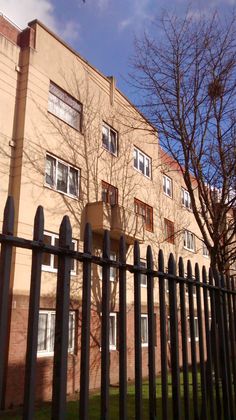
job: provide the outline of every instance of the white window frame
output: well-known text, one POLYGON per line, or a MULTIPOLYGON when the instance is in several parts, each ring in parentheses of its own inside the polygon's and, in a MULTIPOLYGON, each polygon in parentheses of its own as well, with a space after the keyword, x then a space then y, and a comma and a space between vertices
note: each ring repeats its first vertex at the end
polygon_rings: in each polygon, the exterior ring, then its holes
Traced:
POLYGON ((192 207, 190 195, 189 193, 185 188, 181 187, 181 201, 183 206, 189 210, 192 210, 192 207))
POLYGON ((110 351, 114 351, 117 350, 117 313, 113 312, 109 314, 109 349, 110 351), (110 321, 112 317, 114 320, 114 331, 112 335, 112 336, 114 339, 115 340, 111 342, 110 327, 110 321))
MULTIPOLYGON (((114 282, 116 279, 117 275, 117 271, 116 267, 111 267, 110 265, 110 281, 114 282)), ((114 251, 110 252, 110 260, 115 261, 117 261, 117 256, 116 252, 112 252, 114 251)), ((98 275, 100 279, 101 281, 102 279, 102 266, 98 265, 98 275)))
MULTIPOLYGON (((146 341, 142 341, 141 346, 144 347, 148 347, 148 315, 146 314, 141 314, 141 320, 144 319, 146 319, 146 336, 147 340, 146 341)), ((142 326, 141 329, 142 331, 142 326)), ((142 337, 141 338, 142 340, 142 337)))
MULTIPOLYGON (((140 277, 140 281, 141 287, 147 288, 147 275, 141 273, 140 277)), ((140 266, 144 268, 148 267, 147 266, 146 259, 142 258, 140 258, 140 266)))
MULTIPOLYGON (((48 317, 46 329, 46 349, 41 350, 37 350, 37 357, 53 356, 54 352, 54 342, 53 340, 53 345, 51 347, 51 338, 50 340, 51 329, 52 315, 56 317, 56 312, 57 311, 53 310, 40 309, 39 311, 39 315, 42 314, 46 314, 48 317)), ((72 346, 67 348, 69 353, 74 353, 75 347, 75 320, 76 318, 75 311, 70 311, 68 316, 72 316, 73 325, 72 334, 72 339, 71 337, 72 342, 72 346)))
POLYGON ((189 251, 194 252, 195 252, 195 236, 191 231, 187 230, 185 230, 184 233, 184 248, 189 251), (191 244, 192 242, 192 246, 191 248, 191 244))
MULTIPOLYGON (((57 273, 58 269, 54 267, 54 262, 55 254, 51 254, 47 253, 49 255, 50 259, 50 265, 42 264, 42 271, 48 272, 57 273)), ((51 237, 51 246, 55 246, 56 239, 59 239, 59 235, 51 232, 45 231, 44 230, 44 235, 51 237)), ((71 275, 75 275, 77 274, 76 265, 77 267, 77 262, 78 261, 74 260, 74 270, 71 270, 71 275)), ((77 248, 77 241, 73 239, 72 238, 72 242, 74 245, 74 249, 76 252, 77 248)))
POLYGON ((110 153, 115 156, 119 155, 118 154, 118 135, 117 131, 104 122, 103 121, 102 128, 102 147, 110 153), (112 135, 114 135, 115 139, 115 151, 112 150, 112 135), (105 144, 107 143, 103 141, 103 137, 105 136, 105 131, 107 131, 106 135, 107 133, 108 144, 105 144))
POLYGON ((163 190, 164 194, 170 198, 173 198, 173 183, 171 178, 166 175, 163 175, 163 190), (169 183, 169 187, 168 189, 168 185, 169 183))
MULTIPOLYGON (((199 326, 198 317, 196 316, 194 316, 194 330, 195 342, 198 342, 199 340, 199 326)), ((189 332, 188 341, 191 342, 191 338, 190 323, 190 318, 188 315, 188 320, 189 332)))
POLYGON ((80 174, 81 172, 79 168, 75 167, 49 153, 46 153, 45 164, 44 185, 49 188, 55 191, 56 191, 73 198, 79 198, 80 180, 80 174), (67 169, 66 192, 60 189, 57 184, 58 182, 58 165, 60 164, 67 168, 67 169), (74 172, 71 171, 76 171, 77 173, 77 190, 76 194, 72 194, 69 189, 70 187, 70 174, 74 172), (47 163, 50 159, 54 161, 55 162, 52 171, 52 182, 47 182, 47 175, 50 179, 50 175, 47 172, 47 163))
POLYGON ((137 171, 141 173, 148 178, 151 179, 151 158, 148 156, 142 151, 136 147, 134 147, 133 156, 133 166, 137 171), (143 171, 142 169, 142 165, 141 161, 143 158, 143 171))
POLYGON ((48 112, 52 114, 62 121, 64 122, 78 131, 81 131, 82 121, 82 104, 77 100, 58 86, 50 80, 48 103, 48 112))
POLYGON ((209 258, 209 252, 207 247, 205 243, 203 241, 202 246, 203 244, 202 248, 202 252, 204 257, 209 258))

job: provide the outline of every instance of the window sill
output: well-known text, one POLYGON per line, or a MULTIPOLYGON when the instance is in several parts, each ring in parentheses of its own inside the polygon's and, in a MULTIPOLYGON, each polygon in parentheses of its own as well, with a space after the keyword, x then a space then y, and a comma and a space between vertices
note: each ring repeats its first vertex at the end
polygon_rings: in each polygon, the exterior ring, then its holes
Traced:
POLYGON ((114 153, 112 152, 103 145, 102 144, 102 148, 111 155, 115 157, 118 157, 118 153, 114 153))
POLYGON ((183 246, 184 249, 190 252, 195 253, 197 252, 193 249, 190 249, 185 246, 183 246))
POLYGON ((169 198, 172 199, 173 199, 173 195, 170 195, 168 194, 164 191, 163 190, 164 195, 169 198))
POLYGON ((50 190, 63 195, 64 196, 66 196, 77 201, 79 201, 80 197, 79 199, 79 196, 72 195, 61 191, 56 189, 57 188, 54 188, 45 183, 44 182, 44 187, 49 189, 50 190))
MULTIPOLYGON (((58 273, 58 270, 57 269, 49 268, 51 267, 42 266, 42 272, 46 272, 56 274, 58 273)), ((78 274, 74 271, 72 271, 69 273, 73 276, 75 276, 78 274)))
POLYGON ((134 166, 133 165, 133 169, 142 175, 146 178, 150 180, 151 182, 152 180, 151 176, 148 176, 145 174, 140 170, 134 166))
POLYGON ((47 109, 48 114, 54 117, 61 122, 62 122, 68 126, 69 127, 73 129, 77 132, 81 134, 83 134, 81 128, 79 129, 70 124, 66 121, 62 119, 52 112, 48 110, 47 109))

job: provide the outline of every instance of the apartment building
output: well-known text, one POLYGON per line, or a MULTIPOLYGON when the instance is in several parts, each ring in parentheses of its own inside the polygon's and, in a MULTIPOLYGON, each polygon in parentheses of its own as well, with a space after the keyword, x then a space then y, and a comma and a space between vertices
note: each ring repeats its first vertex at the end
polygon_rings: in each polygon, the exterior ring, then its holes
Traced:
MULTIPOLYGON (((156 264, 158 250, 162 248, 167 259, 171 251, 176 259, 182 254, 185 264, 189 258, 193 263, 209 265, 208 255, 191 210, 191 201, 176 163, 159 148, 157 131, 116 87, 114 77, 106 77, 37 20, 30 22, 27 28, 22 31, 4 17, 0 15, 0 132, 1 162, 0 217, 2 222, 3 207, 8 194, 14 197, 16 219, 15 234, 24 238, 32 238, 34 215, 39 204, 43 206, 45 218, 45 242, 54 245, 58 243, 58 234, 62 217, 67 213, 72 225, 74 249, 83 250, 83 233, 86 222, 91 224, 93 232, 93 248, 95 254, 101 255, 103 234, 108 228, 111 238, 111 259, 117 259, 120 235, 125 234, 128 260, 132 261, 134 240, 140 241, 141 263, 145 267, 146 247, 151 243, 156 264)), ((24 377, 31 256, 29 251, 19 248, 15 251, 12 272, 12 305, 7 394, 7 406, 21 403, 24 377)), ((37 394, 38 399, 50 399, 54 333, 57 257, 45 254, 43 259, 41 295, 39 320, 37 394)), ((79 365, 81 298, 81 265, 74 261, 71 271, 71 302, 69 348, 68 393, 78 392, 79 384, 79 365)), ((100 323, 102 270, 94 265, 92 284, 93 297, 92 306, 92 320, 90 386, 95 389, 100 383, 100 323)), ((111 288, 110 340, 111 375, 110 379, 113 384, 118 381, 118 348, 117 333, 119 320, 117 272, 113 267, 110 274, 111 288)), ((128 379, 134 379, 133 318, 133 280, 130 275, 127 294, 128 308, 128 379)), ((147 375, 147 296, 146 277, 142 274, 142 313, 143 376, 147 375)), ((155 290, 156 333, 158 343, 159 334, 158 313, 158 286, 155 290)), ((160 352, 156 354, 157 371, 160 367, 160 352)))

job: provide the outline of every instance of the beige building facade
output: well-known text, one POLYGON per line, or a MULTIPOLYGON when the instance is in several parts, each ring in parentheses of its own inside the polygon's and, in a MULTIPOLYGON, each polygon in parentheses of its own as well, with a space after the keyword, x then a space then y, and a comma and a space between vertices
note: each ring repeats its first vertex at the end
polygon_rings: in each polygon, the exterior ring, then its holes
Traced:
MULTIPOLYGON (((111 238, 111 258, 117 260, 120 234, 125 234, 127 246, 127 260, 132 261, 134 240, 140 241, 141 263, 145 266, 147 244, 151 244, 156 265, 159 248, 164 250, 166 268, 169 252, 173 253, 176 259, 183 256, 186 268, 188 258, 194 264, 209 266, 209 258, 191 209, 191 202, 181 174, 173 160, 159 148, 157 132, 117 88, 113 77, 105 77, 41 23, 35 19, 23 32, 4 17, 0 16, 0 156, 1 163, 0 216, 1 223, 5 201, 9 194, 14 197, 16 222, 14 234, 27 239, 32 239, 34 216, 39 204, 43 206, 45 218, 45 243, 57 246, 59 228, 63 215, 68 214, 72 225, 74 249, 83 250, 83 233, 86 221, 90 223, 93 231, 94 254, 101 255, 103 234, 108 228, 111 238)), ((12 271, 12 303, 7 402, 8 406, 22 402, 31 262, 31 252, 19 248, 15 251, 12 271)), ((50 399, 57 268, 57 257, 45 254, 43 259, 38 348, 37 399, 50 399)), ((71 271, 71 299, 68 382, 68 393, 78 392, 80 342, 81 290, 81 265, 74 261, 71 271)), ((91 339, 91 365, 90 386, 95 389, 100 383, 100 351, 101 269, 94 265, 92 284, 93 333, 91 339)), ((118 287, 116 270, 111 268, 111 313, 110 320, 111 382, 116 383, 118 379, 118 287)), ((142 305, 143 375, 147 375, 147 296, 146 277, 142 276, 142 305)), ((130 276, 127 293, 128 309, 127 315, 129 332, 133 332, 133 280, 130 276)), ((129 380, 134 379, 134 359, 133 334, 128 338, 129 380)), ((157 343, 159 339, 158 310, 158 286, 155 290, 156 329, 157 343)), ((157 354, 157 370, 160 370, 160 354, 157 354)))

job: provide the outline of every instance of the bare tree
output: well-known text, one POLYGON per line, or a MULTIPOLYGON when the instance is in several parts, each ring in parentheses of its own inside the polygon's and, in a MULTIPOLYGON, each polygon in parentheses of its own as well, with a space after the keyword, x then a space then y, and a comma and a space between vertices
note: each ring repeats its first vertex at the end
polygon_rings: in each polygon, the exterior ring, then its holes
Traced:
POLYGON ((234 265, 236 252, 236 223, 235 219, 236 197, 236 44, 236 17, 224 18, 215 13, 211 18, 202 16, 197 19, 188 12, 183 19, 165 14, 161 20, 155 23, 153 35, 145 34, 142 39, 135 41, 136 51, 133 61, 132 83, 142 92, 143 102, 139 106, 158 130, 162 147, 177 161, 191 199, 192 210, 210 255, 212 267, 226 273, 234 265))

